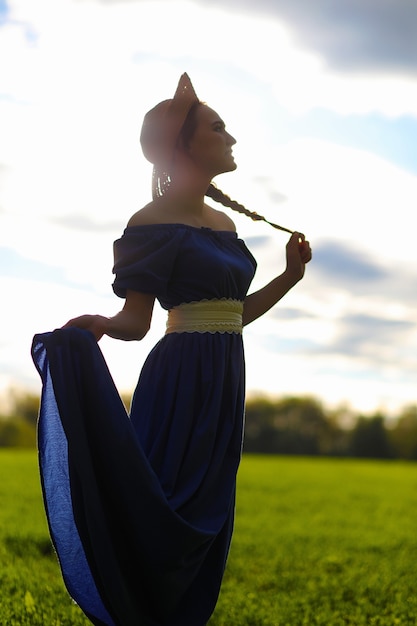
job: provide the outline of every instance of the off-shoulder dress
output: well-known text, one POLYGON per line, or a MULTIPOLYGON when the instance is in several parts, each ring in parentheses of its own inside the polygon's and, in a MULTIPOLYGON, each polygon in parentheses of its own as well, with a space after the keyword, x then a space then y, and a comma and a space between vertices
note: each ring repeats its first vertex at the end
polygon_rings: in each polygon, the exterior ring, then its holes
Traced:
MULTIPOLYGON (((94 624, 112 626, 202 626, 207 623, 217 601, 233 529, 236 474, 240 460, 243 428, 245 381, 242 333, 217 321, 212 325, 168 331, 151 351, 143 367, 128 416, 92 333, 72 327, 34 336, 32 355, 43 382, 38 438, 41 476, 46 514, 68 592, 94 624)), ((237 233, 176 224, 128 227, 114 245, 114 293, 124 298, 128 289, 155 295, 164 310, 175 311, 192 303, 220 303, 221 310, 244 300, 256 267, 255 260, 237 233)))

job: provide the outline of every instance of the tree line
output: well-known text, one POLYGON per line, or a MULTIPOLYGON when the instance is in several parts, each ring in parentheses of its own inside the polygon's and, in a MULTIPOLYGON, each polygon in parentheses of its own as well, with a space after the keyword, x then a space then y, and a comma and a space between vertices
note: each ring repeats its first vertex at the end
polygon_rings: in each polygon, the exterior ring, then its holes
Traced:
POLYGON ((247 404, 245 432, 244 451, 255 453, 337 456, 367 458, 417 460, 417 404, 404 407, 396 418, 388 418, 380 412, 370 415, 357 414, 345 407, 332 410, 326 409, 318 399, 310 397, 288 397, 276 399, 258 397, 249 399, 247 404))
MULTIPOLYGON (((404 407, 395 418, 389 418, 380 412, 370 415, 356 414, 346 407, 331 410, 324 407, 319 399, 312 397, 293 397, 273 398, 259 396, 248 398, 246 406, 244 452, 262 454, 315 455, 367 458, 417 460, 417 404, 404 407)), ((9 409, 0 414, 0 447, 36 447, 36 429, 39 407, 39 398, 36 394, 11 392, 10 396, 9 409)), ((127 407, 130 403, 130 397, 126 395, 123 399, 127 407)))

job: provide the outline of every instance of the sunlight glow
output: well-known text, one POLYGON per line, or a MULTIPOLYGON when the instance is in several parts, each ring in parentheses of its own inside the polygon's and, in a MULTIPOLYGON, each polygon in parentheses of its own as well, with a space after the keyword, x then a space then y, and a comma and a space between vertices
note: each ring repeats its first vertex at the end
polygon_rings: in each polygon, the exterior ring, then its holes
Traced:
MULTIPOLYGON (((0 389, 14 380, 37 386, 38 379, 27 353, 33 333, 54 328, 79 313, 114 314, 122 303, 111 294, 112 241, 120 235, 130 215, 150 200, 150 165, 142 157, 138 140, 143 114, 157 102, 171 96, 182 71, 189 71, 198 95, 220 113, 237 141, 235 152, 238 170, 216 181, 231 196, 274 221, 302 230, 319 250, 329 243, 378 267, 383 278, 370 295, 346 275, 333 283, 312 264, 304 281, 281 303, 288 317, 272 314, 247 329, 248 388, 280 393, 313 392, 331 402, 346 401, 365 409, 383 405, 391 409, 416 398, 411 373, 417 369, 417 338, 414 295, 415 249, 413 228, 417 198, 417 177, 371 152, 304 134, 288 141, 276 137, 280 111, 286 111, 295 128, 301 115, 318 107, 338 114, 364 116, 377 111, 383 116, 417 115, 417 81, 402 75, 335 74, 319 55, 300 47, 284 22, 190 1, 112 2, 61 0, 9 0, 9 19, 1 26, 0 57, 14 60, 0 67, 0 247, 15 252, 27 266, 27 275, 15 277, 9 267, 0 278, 3 292, 7 296, 0 377, 0 389), (389 322, 404 323, 390 341, 375 342, 362 355, 331 352, 345 329, 346 320, 362 316, 381 321, 382 331, 391 332, 389 322), (188 16, 184 30, 171 28, 180 15, 188 16), (36 262, 45 274, 43 282, 34 272, 36 262), (47 271, 60 272, 62 284, 47 271), (22 323, 22 312, 30 308, 31 313, 22 323)), ((286 235, 233 214, 240 236, 250 240, 260 266, 252 289, 257 289, 284 269, 286 235)), ((163 331, 164 314, 158 309, 152 331, 143 344, 133 346, 105 339, 102 347, 120 389, 134 385, 142 359, 163 331)))

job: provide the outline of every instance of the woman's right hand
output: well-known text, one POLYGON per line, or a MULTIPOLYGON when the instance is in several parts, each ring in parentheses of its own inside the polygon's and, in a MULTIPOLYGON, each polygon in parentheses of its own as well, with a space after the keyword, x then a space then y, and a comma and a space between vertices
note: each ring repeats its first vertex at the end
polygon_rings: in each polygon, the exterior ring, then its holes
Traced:
POLYGON ((71 319, 61 328, 75 327, 91 331, 97 341, 99 341, 106 332, 109 319, 103 316, 99 315, 93 315, 87 314, 71 319))

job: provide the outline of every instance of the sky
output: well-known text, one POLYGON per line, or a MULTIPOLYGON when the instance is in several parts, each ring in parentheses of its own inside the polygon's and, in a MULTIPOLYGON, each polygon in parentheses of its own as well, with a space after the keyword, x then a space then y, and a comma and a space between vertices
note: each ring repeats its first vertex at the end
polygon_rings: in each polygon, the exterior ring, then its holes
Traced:
MULTIPOLYGON (((313 395, 329 407, 345 406, 368 415, 380 410, 391 416, 417 401, 417 278, 415 232, 417 197, 417 6, 414 0, 261 0, 156 0, 0 0, 0 281, 3 303, 0 330, 0 397, 12 388, 40 391, 40 380, 29 355, 33 334, 55 329, 71 318, 84 313, 115 314, 124 303, 112 293, 112 244, 121 234, 130 216, 151 199, 151 166, 142 156, 138 139, 144 114, 159 101, 173 96, 181 72, 188 71, 198 96, 220 114, 237 143, 234 149, 237 171, 219 176, 215 181, 228 195, 275 222, 304 233, 313 247, 313 257, 304 279, 271 312, 244 329, 248 394, 313 395)), ((119 390, 128 391, 135 386, 143 359, 164 332, 165 314, 156 307, 151 330, 142 342, 120 342, 104 337, 100 345, 119 390)), ((284 270, 287 235, 232 212, 238 231, 259 262, 252 290, 257 289, 284 270)))

